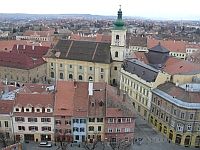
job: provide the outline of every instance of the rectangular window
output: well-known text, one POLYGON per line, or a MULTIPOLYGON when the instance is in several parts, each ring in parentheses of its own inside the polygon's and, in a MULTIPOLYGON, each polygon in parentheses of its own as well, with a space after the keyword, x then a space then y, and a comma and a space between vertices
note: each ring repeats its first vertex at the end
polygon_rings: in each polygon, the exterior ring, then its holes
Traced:
POLYGON ((61 123, 61 120, 55 120, 55 124, 58 125, 62 124, 61 123))
POLYGON ((15 121, 18 122, 24 122, 25 121, 24 117, 15 117, 15 121))
POLYGON ((20 130, 25 131, 25 127, 23 126, 18 126, 18 130, 19 130, 22 131, 20 130))
POLYGON ((70 64, 69 67, 70 68, 74 67, 70 64))
POLYGON ((79 119, 73 119, 73 123, 79 123, 79 119))
POLYGON ((51 131, 51 127, 45 126, 43 126, 42 129, 42 131, 51 131))
POLYGON ((79 66, 80 71, 82 69, 84 68, 81 66, 79 66))
POLYGON ((98 126, 98 131, 101 131, 101 126, 98 126))
POLYGON ((6 127, 8 127, 8 121, 4 121, 5 128, 6 127))
POLYGON ((28 122, 37 122, 37 118, 28 118, 28 122))
POLYGON ((120 128, 116 128, 116 132, 119 132, 117 133, 121 132, 121 129, 120 128))
POLYGON ((193 119, 194 115, 195 114, 190 114, 190 119, 193 119))
POLYGON ((187 126, 187 131, 192 131, 192 125, 190 124, 188 125, 187 126))
POLYGON ((103 122, 103 118, 97 118, 97 122, 103 122))
POLYGON ((130 128, 125 128, 125 132, 130 132, 130 128))
POLYGON ((104 71, 103 67, 102 69, 101 67, 100 72, 103 73, 104 71))
POLYGON ((38 131, 38 127, 36 126, 29 126, 29 131, 38 131))
POLYGON ((113 132, 113 130, 109 128, 108 127, 108 132, 111 133, 113 132))
POLYGON ((51 118, 41 118, 41 122, 51 122, 51 118))
POLYGON ((80 123, 86 123, 86 119, 80 119, 80 123))
POLYGON ((114 119, 113 118, 109 118, 108 121, 108 123, 114 123, 114 119))
POLYGON ((79 132, 79 128, 75 127, 73 127, 73 132, 79 132))
POLYGON ((89 118, 89 122, 95 122, 95 118, 89 118))
POLYGON ((177 131, 183 131, 183 125, 181 124, 177 124, 177 131))
POLYGON ((181 113, 181 117, 182 119, 186 116, 185 115, 184 113, 181 113))
POLYGON ((0 122, 0 128, 1 126, 1 120, 0 122))
POLYGON ((92 67, 89 67, 89 70, 92 71, 92 67))
POLYGON ((80 132, 85 132, 85 128, 80 128, 80 132))

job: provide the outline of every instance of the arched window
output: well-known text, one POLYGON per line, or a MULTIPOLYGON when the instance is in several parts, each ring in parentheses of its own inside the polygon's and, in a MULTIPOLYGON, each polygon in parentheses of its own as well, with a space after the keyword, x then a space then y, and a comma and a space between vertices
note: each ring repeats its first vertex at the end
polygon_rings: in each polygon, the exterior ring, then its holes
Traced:
POLYGON ((88 79, 89 79, 90 82, 93 78, 91 76, 90 75, 88 79))
POLYGON ((73 75, 71 74, 69 74, 69 79, 73 79, 73 75))
POLYGON ((119 35, 116 35, 116 40, 119 40, 119 35))
POLYGON ((54 72, 51 72, 51 78, 54 78, 54 72))
POLYGON ((82 75, 79 75, 79 80, 83 80, 83 79, 82 75))
POLYGON ((64 77, 63 73, 60 73, 60 79, 64 79, 64 77))
POLYGON ((116 50, 115 54, 115 57, 118 57, 118 52, 116 50))

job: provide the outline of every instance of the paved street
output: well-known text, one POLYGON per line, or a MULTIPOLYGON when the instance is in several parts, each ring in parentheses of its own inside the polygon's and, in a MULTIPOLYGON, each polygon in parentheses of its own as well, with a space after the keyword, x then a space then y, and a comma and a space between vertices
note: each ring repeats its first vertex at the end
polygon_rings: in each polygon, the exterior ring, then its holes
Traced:
POLYGON ((139 142, 133 144, 131 149, 138 150, 173 150, 197 150, 197 148, 191 148, 185 147, 171 143, 168 142, 167 138, 162 135, 154 130, 151 126, 147 124, 147 121, 142 119, 138 116, 136 120, 135 138, 141 138, 143 139, 141 144, 137 143, 139 142))

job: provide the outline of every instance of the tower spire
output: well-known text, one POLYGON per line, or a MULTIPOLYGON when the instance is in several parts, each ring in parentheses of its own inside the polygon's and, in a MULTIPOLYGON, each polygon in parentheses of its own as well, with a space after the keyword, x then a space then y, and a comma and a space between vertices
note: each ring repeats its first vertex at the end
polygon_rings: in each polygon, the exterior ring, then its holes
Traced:
POLYGON ((117 19, 114 23, 116 29, 123 29, 124 27, 124 23, 122 19, 122 14, 121 5, 119 5, 118 15, 117 19))

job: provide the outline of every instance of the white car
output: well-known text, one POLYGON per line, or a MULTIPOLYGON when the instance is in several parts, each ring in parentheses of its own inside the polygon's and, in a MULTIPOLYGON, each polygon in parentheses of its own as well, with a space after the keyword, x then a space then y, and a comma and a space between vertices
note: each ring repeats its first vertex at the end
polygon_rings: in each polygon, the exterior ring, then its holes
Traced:
POLYGON ((40 142, 39 146, 42 147, 52 147, 52 143, 45 141, 44 142, 40 142))

